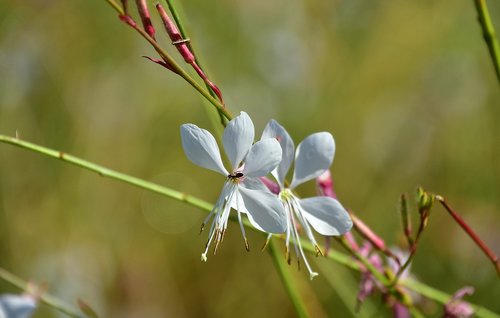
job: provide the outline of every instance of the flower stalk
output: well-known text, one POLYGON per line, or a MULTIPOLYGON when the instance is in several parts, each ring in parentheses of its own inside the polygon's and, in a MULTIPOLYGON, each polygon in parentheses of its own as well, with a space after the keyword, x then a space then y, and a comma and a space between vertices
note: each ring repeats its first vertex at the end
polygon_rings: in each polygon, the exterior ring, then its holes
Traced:
POLYGON ((487 0, 474 0, 475 7, 478 15, 478 19, 483 35, 485 41, 492 61, 496 76, 500 84, 500 46, 496 36, 495 31, 486 1, 487 0))
POLYGON ((494 266, 498 276, 500 277, 500 267, 499 258, 486 244, 472 229, 460 216, 459 214, 455 212, 442 196, 436 195, 436 199, 445 209, 459 225, 469 236, 483 252, 487 256, 494 266))

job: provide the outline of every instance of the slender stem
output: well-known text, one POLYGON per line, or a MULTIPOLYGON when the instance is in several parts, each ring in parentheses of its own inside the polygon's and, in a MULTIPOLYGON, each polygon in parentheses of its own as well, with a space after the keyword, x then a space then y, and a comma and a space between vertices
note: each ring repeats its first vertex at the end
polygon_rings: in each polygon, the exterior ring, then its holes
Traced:
POLYGON ((304 318, 305 317, 309 317, 305 305, 302 300, 296 285, 293 283, 293 279, 290 273, 288 264, 284 258, 279 254, 278 249, 274 240, 271 240, 269 244, 269 251, 271 255, 276 268, 282 281, 286 291, 296 311, 298 317, 304 318))
POLYGON ((448 204, 442 196, 437 195, 436 198, 441 204, 445 209, 454 219, 469 236, 485 254, 489 258, 496 270, 498 276, 500 276, 500 265, 498 256, 490 249, 472 229, 448 204))
POLYGON ((120 6, 113 0, 105 0, 112 8, 120 14, 125 14, 125 10, 120 6))
MULTIPOLYGON (((85 318, 85 315, 81 314, 77 309, 70 306, 66 304, 54 296, 46 293, 42 293, 39 298, 43 303, 58 310, 63 313, 71 317, 85 318)), ((28 282, 22 279, 2 268, 0 268, 0 279, 1 279, 20 289, 24 291, 28 291, 30 290, 28 282)))
MULTIPOLYGON (((174 71, 176 73, 189 83, 189 84, 201 94, 222 114, 229 120, 232 119, 232 115, 225 109, 223 105, 206 90, 188 74, 185 70, 180 67, 177 63, 148 33, 140 28, 130 16, 126 16, 125 22, 131 27, 135 30, 145 39, 152 45, 157 52, 174 71)), ((123 9, 118 6, 114 1, 110 0, 105 0, 121 15, 125 14, 124 13, 123 9)))
MULTIPOLYGON (((101 176, 121 181, 138 187, 144 189, 164 195, 173 199, 181 201, 199 208, 208 212, 212 210, 212 204, 200 199, 172 189, 118 172, 109 169, 79 158, 65 154, 61 152, 11 137, 0 134, 0 142, 12 145, 39 153, 77 166, 97 173, 101 176)), ((446 303, 452 296, 416 281, 405 279, 397 283, 440 303, 446 303)), ((333 250, 325 257, 356 271, 361 271, 362 268, 359 263, 349 256, 333 250)), ((362 256, 358 254, 353 255, 385 285, 387 285, 388 280, 362 256)), ((312 253, 316 253, 316 249, 311 243, 304 239, 300 239, 304 249, 312 253)), ((479 306, 474 307, 480 309, 478 313, 486 313, 477 317, 497 317, 489 311, 479 306)), ((243 220, 245 227, 257 231, 253 226, 251 226, 248 220, 243 220)), ((350 250, 348 242, 340 243, 350 250)), ((283 236, 277 235, 273 237, 284 239, 283 236)), ((231 220, 237 221, 236 217, 232 215, 231 220)), ((0 279, 5 279, 1 275, 0 279)))
POLYGON ((500 47, 497 39, 495 34, 495 30, 491 19, 487 5, 486 0, 474 0, 474 2, 478 16, 478 20, 480 24, 483 34, 483 36, 488 48, 493 64, 498 81, 500 82, 500 47))
POLYGON ((420 222, 418 230, 415 239, 410 247, 410 253, 408 257, 401 267, 400 266, 391 284, 391 286, 395 286, 398 282, 398 281, 402 274, 408 267, 411 263, 412 262, 417 250, 420 239, 421 236, 426 225, 428 217, 428 210, 423 212, 420 215, 420 222))
MULTIPOLYGON (((166 0, 167 5, 178 28, 181 35, 185 40, 189 38, 185 29, 184 25, 172 0, 166 0)), ((195 51, 194 50, 191 41, 188 41, 187 44, 188 47, 191 51, 194 56, 195 60, 195 64, 206 74, 205 70, 203 66, 200 62, 195 51)), ((215 93, 208 83, 205 82, 205 85, 210 94, 213 98, 217 97, 215 93)), ((222 112, 218 110, 222 126, 225 126, 224 117, 222 112)))
POLYGON ((231 120, 232 116, 219 101, 215 98, 196 81, 183 69, 179 66, 171 56, 148 34, 143 30, 136 25, 128 24, 146 39, 155 49, 162 58, 174 69, 176 73, 184 79, 213 105, 214 105, 219 112, 223 114, 226 119, 231 120))
POLYGON ((402 218, 402 223, 404 234, 407 240, 409 248, 413 245, 413 240, 411 236, 412 232, 412 227, 411 220, 409 217, 407 198, 406 194, 402 193, 400 199, 400 211, 402 218))
POLYGON ((16 146, 34 151, 72 164, 97 173, 102 176, 122 181, 136 186, 140 188, 146 189, 189 204, 207 211, 211 211, 212 207, 212 204, 184 193, 165 187, 122 173, 115 171, 93 163, 65 153, 63 152, 54 150, 15 138, 3 135, 0 135, 0 142, 11 144, 16 146))

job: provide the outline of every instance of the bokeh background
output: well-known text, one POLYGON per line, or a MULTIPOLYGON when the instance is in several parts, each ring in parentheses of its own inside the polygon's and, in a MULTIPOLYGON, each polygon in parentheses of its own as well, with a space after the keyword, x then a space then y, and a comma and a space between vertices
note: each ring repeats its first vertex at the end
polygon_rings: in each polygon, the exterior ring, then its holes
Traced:
MULTIPOLYGON (((213 80, 220 86, 231 112, 248 111, 259 133, 271 117, 283 124, 297 143, 312 132, 327 130, 334 135, 338 148, 332 170, 339 198, 393 246, 402 243, 398 205, 399 194, 407 192, 412 198, 418 185, 445 196, 496 253, 500 253, 500 100, 498 84, 477 21, 473 1, 360 1, 293 0, 213 1, 178 1, 193 44, 213 80)), ((199 259, 207 236, 197 234, 205 212, 43 156, 4 144, 0 146, 0 266, 36 282, 47 282, 51 292, 69 302, 82 298, 104 317, 290 317, 295 314, 268 254, 258 251, 265 238, 260 233, 248 233, 252 251, 246 254, 237 225, 231 227, 218 255, 203 264, 199 259)), ((179 126, 188 121, 216 132, 212 112, 198 94, 180 78, 140 57, 155 53, 137 34, 118 20, 115 12, 102 0, 53 1, 49 0, 0 0, 0 132, 76 155, 111 168, 215 201, 223 181, 219 175, 190 164, 180 149, 179 126)), ((411 271, 417 278, 450 294, 466 284, 477 288, 471 300, 500 313, 500 287, 492 266, 442 208, 436 206, 411 271)), ((327 260, 310 258, 322 275, 309 283, 306 272, 290 268, 314 317, 351 317, 359 276, 327 260)), ((361 316, 388 316, 377 297, 360 311, 361 316)), ((500 2, 489 1, 494 24, 500 29, 500 2)), ((62 315, 43 305, 34 317, 58 317, 62 315)), ((442 308, 425 302, 426 315, 439 317, 442 308)), ((304 197, 316 194, 313 183, 298 189, 304 197)), ((155 23, 162 43, 169 44, 155 15, 155 23)), ((0 293, 17 291, 6 283, 0 283, 0 293)))

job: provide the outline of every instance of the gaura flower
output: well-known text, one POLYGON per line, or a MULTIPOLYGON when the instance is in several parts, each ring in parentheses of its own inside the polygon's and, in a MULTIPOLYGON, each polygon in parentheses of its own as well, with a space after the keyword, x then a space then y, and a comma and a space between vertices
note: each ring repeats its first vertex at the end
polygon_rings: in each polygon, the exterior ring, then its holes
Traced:
POLYGON ((212 211, 202 224, 202 230, 213 215, 214 217, 210 227, 207 244, 201 258, 205 262, 210 245, 215 240, 214 254, 216 253, 219 243, 223 240, 226 229, 231 207, 236 207, 238 219, 244 240, 246 249, 250 250, 241 219, 241 213, 246 213, 249 219, 258 229, 270 233, 283 233, 286 228, 286 219, 283 207, 279 200, 274 195, 267 191, 262 191, 256 184, 260 183, 257 178, 269 174, 281 161, 282 151, 278 142, 274 139, 264 139, 253 144, 254 138, 254 127, 250 118, 244 111, 241 114, 230 121, 224 131, 222 139, 225 151, 231 165, 230 172, 224 167, 215 138, 206 130, 200 128, 193 124, 185 124, 181 126, 181 134, 182 144, 186 155, 190 161, 199 166, 221 173, 226 177, 221 193, 212 211))
POLYGON ((298 261, 302 258, 309 272, 311 280, 319 274, 312 271, 303 251, 299 237, 298 228, 302 228, 319 255, 323 254, 316 241, 312 232, 311 227, 323 236, 336 236, 344 234, 352 228, 352 221, 347 212, 337 200, 330 197, 321 196, 303 199, 298 198, 293 191, 294 188, 303 183, 319 176, 329 168, 333 160, 335 149, 334 139, 330 133, 321 132, 310 135, 300 143, 295 151, 294 143, 285 129, 277 121, 271 120, 267 125, 262 136, 262 140, 273 138, 279 142, 282 148, 282 160, 278 166, 272 173, 276 179, 280 188, 278 196, 284 206, 286 213, 286 261, 291 262, 289 245, 291 236, 295 243, 295 250, 298 261), (290 186, 285 185, 285 178, 295 158, 295 164, 293 176, 290 186))
POLYGON ((31 317, 37 306, 37 298, 29 294, 16 295, 14 294, 5 294, 0 296, 0 317, 5 318, 11 317, 16 318, 27 318, 31 317))

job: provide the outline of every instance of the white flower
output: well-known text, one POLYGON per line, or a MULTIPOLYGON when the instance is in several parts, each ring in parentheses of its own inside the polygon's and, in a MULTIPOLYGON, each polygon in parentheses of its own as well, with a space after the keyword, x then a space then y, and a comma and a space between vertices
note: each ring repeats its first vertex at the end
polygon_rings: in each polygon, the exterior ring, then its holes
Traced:
POLYGON ((303 183, 319 176, 327 170, 332 163, 335 151, 335 144, 332 135, 326 132, 321 132, 310 135, 299 144, 295 152, 295 164, 292 182, 288 188, 285 184, 285 177, 294 159, 294 143, 285 129, 277 121, 271 120, 267 125, 262 136, 262 140, 273 138, 279 141, 283 151, 281 164, 272 172, 280 187, 279 197, 285 208, 287 216, 286 243, 286 257, 290 263, 290 254, 289 247, 291 236, 295 243, 295 248, 297 259, 302 258, 309 272, 311 280, 318 274, 313 272, 304 254, 299 237, 298 230, 299 224, 314 247, 316 248, 317 254, 322 254, 312 232, 311 227, 322 235, 329 236, 342 235, 351 229, 352 223, 348 213, 338 201, 330 197, 322 196, 300 199, 293 193, 293 189, 303 183))
POLYGON ((211 242, 215 240, 214 254, 216 253, 218 245, 223 239, 232 205, 236 207, 239 222, 247 250, 249 249, 243 225, 241 221, 241 212, 247 212, 252 224, 256 224, 259 229, 269 233, 283 233, 286 228, 286 216, 281 203, 274 195, 267 191, 260 191, 256 178, 269 174, 281 161, 282 150, 278 142, 274 139, 264 139, 253 144, 254 136, 254 127, 250 118, 244 111, 229 122, 223 133, 223 140, 224 148, 231 165, 230 173, 224 168, 215 138, 206 130, 200 128, 193 124, 185 124, 181 126, 181 134, 182 144, 186 155, 190 161, 197 165, 223 174, 226 178, 220 195, 212 211, 203 222, 202 228, 214 216, 209 232, 209 237, 201 260, 206 261, 206 256, 211 242))
POLYGON ((31 317, 37 305, 37 301, 35 297, 28 294, 19 295, 9 294, 5 294, 0 296, 0 318, 27 318, 31 317))

